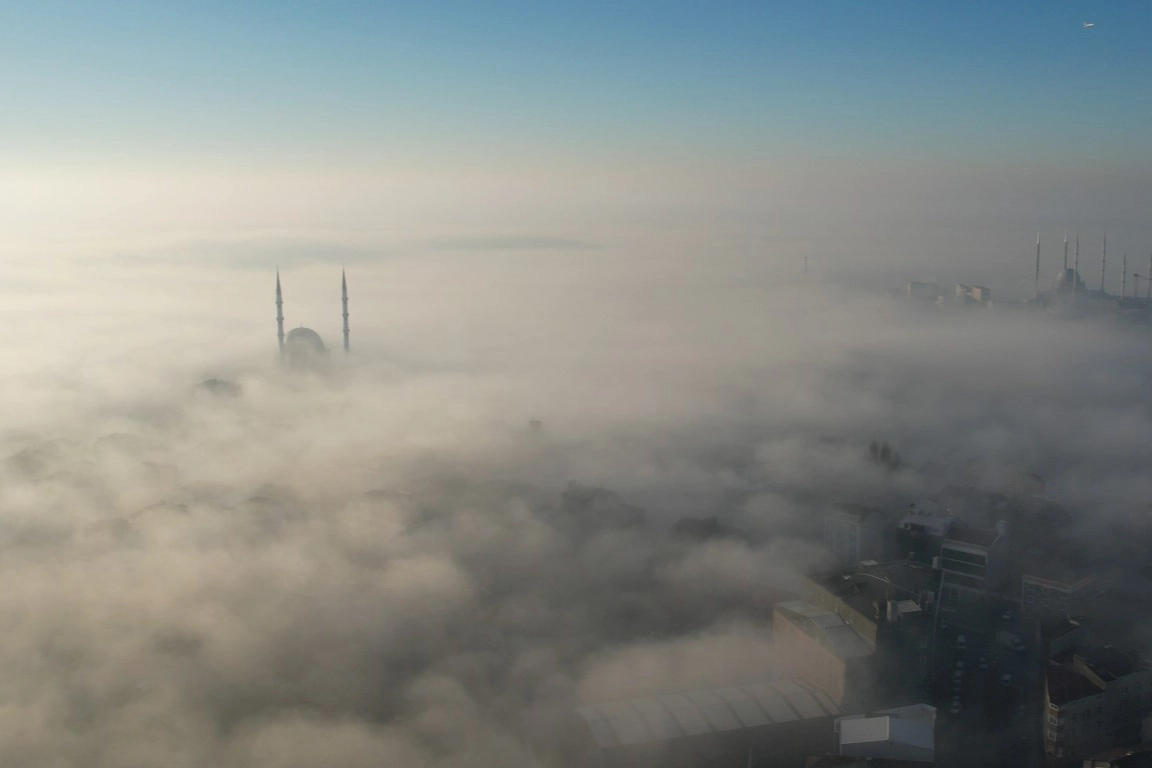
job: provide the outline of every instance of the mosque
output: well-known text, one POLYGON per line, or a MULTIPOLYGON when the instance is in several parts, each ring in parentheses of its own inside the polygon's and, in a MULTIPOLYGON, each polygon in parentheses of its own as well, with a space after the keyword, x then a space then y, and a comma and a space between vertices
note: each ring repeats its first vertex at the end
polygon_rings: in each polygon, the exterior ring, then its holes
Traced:
POLYGON ((1074 240, 1075 247, 1073 261, 1069 261, 1068 237, 1064 239, 1063 267, 1056 275, 1050 290, 1042 290, 1040 286, 1041 255, 1040 250, 1040 238, 1038 233, 1036 243, 1035 286, 1034 298, 1028 303, 1064 312, 1073 312, 1077 314, 1121 314, 1131 317, 1147 319, 1152 310, 1152 258, 1149 259, 1149 270, 1147 274, 1129 273, 1126 253, 1121 260, 1119 292, 1114 294, 1107 291, 1107 236, 1104 237, 1101 251, 1099 288, 1089 289, 1080 272, 1080 250, 1079 235, 1074 240), (1141 295, 1141 280, 1145 281, 1145 295, 1141 295), (1129 290, 1129 277, 1135 290, 1129 290))
MULTIPOLYGON (((300 326, 289 331, 286 336, 284 328, 283 299, 280 277, 277 269, 275 295, 277 330, 280 360, 289 370, 306 371, 323 371, 329 366, 329 353, 320 335, 311 328, 300 326)), ((344 353, 348 354, 350 350, 350 337, 348 303, 348 292, 345 272, 342 269, 342 293, 343 345, 344 353)))

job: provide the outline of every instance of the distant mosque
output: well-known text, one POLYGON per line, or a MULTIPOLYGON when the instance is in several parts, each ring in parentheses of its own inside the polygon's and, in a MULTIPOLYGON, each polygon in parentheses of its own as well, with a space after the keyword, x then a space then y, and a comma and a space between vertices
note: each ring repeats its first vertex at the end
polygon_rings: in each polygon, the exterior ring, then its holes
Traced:
POLYGON ((1089 289, 1080 272, 1080 237, 1076 235, 1073 260, 1069 263, 1069 239, 1065 236, 1063 246, 1063 268, 1056 274, 1051 290, 1042 290, 1040 286, 1041 257, 1040 248, 1040 236, 1038 232, 1036 240, 1035 285, 1033 304, 1050 307, 1073 307, 1094 312, 1102 311, 1137 310, 1146 313, 1152 305, 1152 258, 1149 259, 1149 270, 1147 274, 1129 273, 1127 255, 1123 255, 1121 263, 1119 293, 1114 295, 1107 291, 1107 234, 1103 237, 1100 260, 1099 289, 1089 289), (1145 280, 1145 295, 1141 296, 1140 283, 1145 280), (1134 290, 1128 290, 1129 276, 1132 280, 1134 290))
MULTIPOLYGON (((302 326, 293 329, 286 334, 284 329, 283 298, 279 273, 277 269, 276 277, 275 302, 277 310, 277 333, 280 361, 289 369, 299 371, 323 371, 329 366, 329 353, 320 335, 312 329, 302 326)), ((350 334, 346 274, 342 269, 342 293, 343 345, 344 353, 348 354, 350 350, 350 334)))

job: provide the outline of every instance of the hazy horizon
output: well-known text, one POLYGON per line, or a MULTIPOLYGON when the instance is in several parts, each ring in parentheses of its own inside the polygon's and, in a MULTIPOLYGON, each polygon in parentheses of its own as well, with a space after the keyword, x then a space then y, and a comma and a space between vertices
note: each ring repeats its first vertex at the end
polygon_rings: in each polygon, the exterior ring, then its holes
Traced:
POLYGON ((6 766, 315 768, 586 765, 573 714, 581 704, 780 677, 769 621, 772 603, 833 558, 820 542, 820 518, 842 502, 902 509, 933 494, 919 467, 934 463, 1043 477, 1042 500, 1073 522, 1058 531, 1112 575, 1140 566, 1152 490, 1152 368, 1145 324, 1031 308, 1036 231, 1043 237, 1042 287, 1048 289, 1063 260, 1062 238, 1080 236, 1082 277, 1095 290, 1103 235, 1108 235, 1108 292, 1119 293, 1121 255, 1142 274, 1152 247, 1146 4, 857 4, 446 2, 44 2, 0 9, 0 331, 6 363, 0 375, 0 679, 0 764, 6 766), (278 358, 273 289, 279 271, 287 326, 316 329, 331 351, 325 372, 288 372, 278 358), (887 295, 912 280, 990 286, 993 308, 919 307, 887 295), (714 517, 735 535, 701 541, 675 534, 677 521, 714 517), (350 292, 351 354, 340 351, 342 269, 350 292), (904 458, 895 468, 868 459, 871 442, 889 442, 904 458))

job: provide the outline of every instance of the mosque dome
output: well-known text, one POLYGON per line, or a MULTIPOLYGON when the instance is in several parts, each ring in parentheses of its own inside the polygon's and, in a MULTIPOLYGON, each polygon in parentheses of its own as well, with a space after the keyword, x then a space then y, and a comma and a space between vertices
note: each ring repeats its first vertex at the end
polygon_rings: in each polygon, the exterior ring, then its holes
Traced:
POLYGON ((310 328, 298 327, 288 333, 285 342, 285 350, 290 366, 294 368, 317 368, 327 361, 327 350, 319 334, 310 328))
POLYGON ((1077 291, 1086 290, 1083 281, 1074 269, 1070 268, 1066 268, 1057 273, 1054 283, 1054 291, 1057 293, 1069 293, 1073 291, 1074 286, 1077 291))
MULTIPOLYGON (((283 308, 284 304, 279 271, 277 271, 275 286, 276 322, 280 359, 290 368, 298 370, 327 371, 330 360, 328 350, 319 334, 314 330, 302 326, 292 329, 285 335, 283 308)), ((349 351, 348 296, 346 276, 341 272, 341 295, 343 327, 343 348, 346 355, 349 351)))

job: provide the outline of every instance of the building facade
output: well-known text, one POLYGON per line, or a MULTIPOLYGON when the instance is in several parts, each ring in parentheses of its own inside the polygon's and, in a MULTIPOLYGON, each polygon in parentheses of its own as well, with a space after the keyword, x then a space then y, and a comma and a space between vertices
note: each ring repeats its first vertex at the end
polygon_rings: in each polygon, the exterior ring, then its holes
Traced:
POLYGON ((1026 573, 1022 578, 1021 605, 1022 612, 1028 616, 1066 618, 1083 613, 1087 602, 1100 593, 1099 585, 1094 575, 1089 574, 1080 578, 1070 577, 1043 577, 1026 573))
POLYGON ((1007 579, 1009 564, 1009 543, 1007 522, 1001 521, 991 530, 962 527, 952 530, 942 542, 938 564, 943 576, 941 588, 941 599, 944 605, 961 604, 981 600, 991 591, 1001 588, 1007 579))
POLYGON ((858 505, 838 504, 825 515, 822 522, 823 543, 840 564, 851 564, 871 560, 884 561, 889 553, 888 541, 890 532, 884 515, 879 508, 858 505))
POLYGON ((1111 646, 1078 650, 1052 664, 1046 670, 1044 696, 1044 746, 1048 757, 1058 765, 1076 765, 1092 754, 1120 745, 1134 744, 1140 741, 1142 720, 1152 709, 1152 666, 1111 646))
POLYGON ((860 709, 872 688, 872 664, 873 648, 850 626, 840 617, 831 611, 803 601, 796 600, 776 604, 772 613, 776 653, 781 669, 822 689, 839 708, 860 709))

